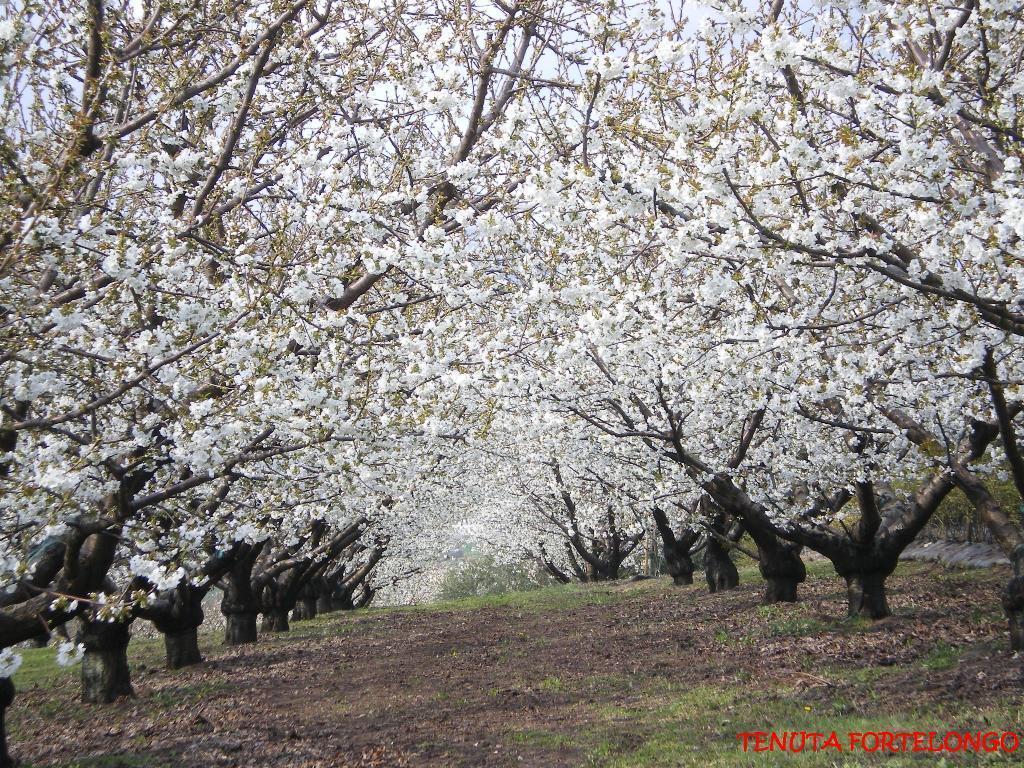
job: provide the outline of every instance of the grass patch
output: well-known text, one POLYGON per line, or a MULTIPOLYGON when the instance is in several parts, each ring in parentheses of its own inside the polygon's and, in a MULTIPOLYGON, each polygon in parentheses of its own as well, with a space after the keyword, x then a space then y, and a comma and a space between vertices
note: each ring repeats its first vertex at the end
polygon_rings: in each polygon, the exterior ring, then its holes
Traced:
POLYGON ((939 642, 920 663, 926 669, 933 671, 939 671, 949 669, 955 667, 959 661, 960 653, 959 649, 944 642, 939 642))
MULTIPOLYGON (((18 649, 18 653, 22 656, 22 663, 12 679, 17 689, 21 690, 39 687, 49 688, 66 679, 77 677, 81 672, 78 664, 62 667, 56 663, 56 650, 52 647, 18 649)), ((130 641, 128 649, 129 663, 133 670, 137 669, 141 670, 161 667, 164 663, 164 647, 162 638, 137 637, 133 636, 130 641)))
POLYGON ((563 690, 564 685, 561 678, 556 676, 548 677, 541 680, 538 686, 539 689, 544 691, 557 692, 563 690))
POLYGON ((663 586, 656 579, 629 584, 616 583, 606 584, 577 584, 555 585, 525 592, 513 592, 494 595, 478 596, 406 606, 370 608, 362 612, 366 617, 391 612, 405 612, 472 611, 491 608, 510 608, 526 613, 541 613, 564 610, 589 605, 613 604, 632 598, 637 590, 651 588, 647 585, 663 586))
MULTIPOLYGON (((539 730, 510 734, 514 742, 574 749, 583 756, 582 764, 594 768, 673 768, 677 766, 702 764, 739 768, 755 765, 816 766, 843 766, 878 765, 878 756, 849 750, 849 734, 854 732, 958 730, 1021 730, 1021 709, 1012 701, 995 702, 983 708, 931 707, 928 711, 895 713, 881 710, 867 716, 841 694, 825 700, 803 698, 796 689, 753 692, 739 685, 702 686, 682 690, 657 686, 637 701, 624 705, 601 705, 593 707, 583 726, 571 734, 539 730), (772 730, 830 734, 835 731, 843 746, 844 752, 764 753, 743 752, 737 733, 772 730)), ((978 755, 965 758, 974 764, 1012 764, 1008 756, 978 755)), ((899 754, 884 757, 886 766, 922 765, 922 760, 899 754)), ((956 765, 964 763, 964 755, 957 755, 956 765)))
POLYGON ((510 733, 509 738, 513 743, 547 749, 559 749, 574 746, 573 739, 565 734, 535 729, 525 729, 510 733))

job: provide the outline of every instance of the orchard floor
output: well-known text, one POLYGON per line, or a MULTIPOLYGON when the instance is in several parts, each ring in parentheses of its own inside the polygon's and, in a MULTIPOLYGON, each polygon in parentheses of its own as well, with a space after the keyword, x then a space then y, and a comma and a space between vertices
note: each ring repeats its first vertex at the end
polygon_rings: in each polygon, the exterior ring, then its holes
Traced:
MULTIPOLYGON (((905 563, 891 579, 892 618, 876 623, 844 619, 844 584, 822 563, 814 563, 797 605, 760 606, 757 571, 743 569, 744 585, 732 592, 709 596, 702 584, 677 589, 666 579, 545 590, 412 608, 367 610, 296 623, 288 636, 264 637, 253 647, 228 648, 206 635, 204 665, 174 672, 161 669, 159 641, 135 639, 131 654, 137 698, 104 707, 77 703, 77 675, 52 668, 51 650, 32 651, 15 679, 19 692, 9 717, 13 754, 27 766, 133 767, 140 766, 375 766, 538 766, 810 766, 882 764, 878 757, 849 752, 744 754, 736 737, 741 731, 836 731, 845 743, 848 732, 1024 730, 1024 660, 1010 658, 997 596, 1007 569, 957 571, 935 564, 905 563)), ((947 758, 947 764, 1022 764, 1018 755, 947 758)), ((889 757, 884 765, 941 765, 934 754, 889 757)))

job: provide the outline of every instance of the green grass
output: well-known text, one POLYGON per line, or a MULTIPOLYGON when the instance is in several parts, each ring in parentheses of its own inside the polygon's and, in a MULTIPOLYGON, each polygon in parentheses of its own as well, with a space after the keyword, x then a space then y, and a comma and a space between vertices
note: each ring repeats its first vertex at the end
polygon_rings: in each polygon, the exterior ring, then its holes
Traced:
MULTIPOLYGON (((994 701, 984 708, 934 707, 925 712, 864 714, 840 695, 824 703, 816 697, 804 698, 798 689, 777 688, 771 691, 752 691, 737 685, 700 686, 684 689, 665 682, 627 704, 594 706, 585 726, 570 734, 539 729, 511 732, 510 739, 519 743, 573 750, 580 755, 580 764, 594 768, 673 768, 677 766, 704 764, 728 768, 757 765, 814 766, 878 765, 873 755, 849 751, 848 735, 852 732, 1021 729, 1021 706, 1012 700, 994 701), (772 730, 830 734, 835 731, 844 747, 844 752, 764 753, 743 752, 737 733, 772 730)), ((905 754, 885 757, 886 766, 922 765, 922 761, 905 754)), ((1013 764, 1012 756, 977 756, 974 764, 1013 764)), ((962 764, 963 757, 958 755, 956 764, 962 764)))
POLYGON ((77 666, 61 667, 56 662, 56 651, 48 646, 43 648, 16 649, 22 658, 22 662, 12 679, 18 690, 36 687, 51 687, 62 678, 74 675, 77 671, 77 666))
MULTIPOLYGON (((18 649, 18 653, 22 656, 22 664, 12 678, 16 688, 20 690, 38 687, 51 687, 61 681, 78 675, 80 667, 76 664, 68 667, 62 667, 56 663, 56 651, 53 647, 18 649)), ((129 659, 133 670, 142 670, 162 667, 164 663, 164 646, 162 638, 132 636, 129 646, 129 659)), ((201 636, 199 640, 206 650, 213 644, 212 635, 201 636)))
POLYGON ((925 658, 921 661, 921 665, 927 670, 938 671, 950 669, 957 665, 960 655, 959 649, 944 642, 940 642, 933 648, 925 658))
POLYGON ((631 584, 616 583, 606 584, 579 584, 555 585, 525 592, 512 592, 495 595, 477 596, 406 606, 371 608, 361 612, 365 617, 390 612, 415 611, 435 612, 440 611, 471 611, 498 608, 509 608, 526 613, 541 613, 564 610, 587 605, 612 604, 626 600, 635 595, 634 590, 649 588, 650 584, 662 589, 665 585, 655 579, 631 584))
POLYGON ((562 691, 564 685, 562 679, 557 676, 552 676, 541 680, 538 686, 540 690, 552 692, 562 691))

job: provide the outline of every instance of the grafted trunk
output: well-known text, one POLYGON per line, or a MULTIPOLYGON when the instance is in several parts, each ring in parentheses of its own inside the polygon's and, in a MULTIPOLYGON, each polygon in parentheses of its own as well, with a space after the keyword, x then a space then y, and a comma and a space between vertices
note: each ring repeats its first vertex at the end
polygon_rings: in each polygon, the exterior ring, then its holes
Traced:
MULTIPOLYGON (((206 591, 189 584, 183 584, 174 589, 161 600, 157 600, 149 616, 154 625, 164 636, 167 669, 176 669, 203 662, 198 643, 198 628, 204 620, 202 601, 206 591)), ((144 609, 141 614, 148 617, 144 609)))
POLYGON ((335 610, 342 611, 352 610, 355 606, 353 602, 352 594, 347 591, 334 598, 333 603, 335 610))
POLYGON ((1014 569, 1014 575, 1007 584, 1002 596, 1002 604, 1008 618, 1010 637, 1011 651, 1016 652, 1024 651, 1024 544, 1016 548, 1012 554, 1012 562, 1014 569))
POLYGON ((759 570, 765 581, 764 603, 769 604, 781 602, 797 602, 797 586, 806 579, 806 569, 800 555, 801 547, 780 542, 772 534, 770 542, 758 541, 759 570))
POLYGON ((15 694, 15 687, 10 678, 0 678, 0 768, 11 768, 15 765, 10 756, 7 748, 6 725, 6 710, 12 704, 15 694))
POLYGON ((713 538, 708 541, 705 551, 704 563, 705 567, 705 574, 709 590, 713 593, 736 588, 739 584, 738 572, 727 551, 720 542, 713 538))
POLYGON ((317 614, 322 614, 332 612, 336 610, 333 599, 327 591, 321 592, 316 601, 316 610, 317 614))
POLYGON ((364 608, 370 605, 376 593, 374 589, 368 587, 364 587, 363 591, 359 598, 353 602, 353 606, 355 609, 364 608))
POLYGON ((669 565, 668 571, 672 578, 674 585, 680 586, 683 585, 691 585, 693 582, 693 564, 691 559, 689 565, 689 570, 678 569, 674 569, 671 563, 669 565))
POLYGON ((79 640, 84 646, 81 675, 82 687, 82 701, 86 703, 109 703, 120 697, 134 695, 130 679, 130 673, 127 656, 127 648, 130 637, 129 624, 125 622, 104 622, 83 618, 79 640))
POLYGON ((178 669, 191 665, 201 663, 203 659, 198 644, 198 627, 192 627, 176 632, 168 632, 164 633, 166 657, 166 665, 168 669, 178 669))
POLYGON ((317 616, 318 603, 318 599, 314 597, 300 597, 297 601, 292 614, 292 619, 296 621, 312 619, 317 616))
POLYGON ((285 632, 289 631, 288 610, 283 608, 270 608, 264 611, 261 630, 265 633, 268 632, 285 632))
POLYGON ((257 619, 258 613, 254 610, 244 612, 225 613, 226 624, 225 635, 225 645, 231 645, 253 643, 257 641, 257 619))
POLYGON ((679 536, 673 531, 666 513, 659 507, 655 506, 652 510, 654 520, 662 542, 662 553, 667 566, 667 570, 675 585, 687 585, 693 583, 694 564, 691 555, 691 548, 699 537, 695 531, 686 529, 679 536))
POLYGON ((848 600, 848 613, 850 617, 863 616, 873 619, 880 619, 890 616, 890 611, 886 600, 885 581, 889 574, 877 571, 863 572, 843 574, 847 584, 848 600))
POLYGON ((257 642, 257 618, 260 606, 252 587, 251 580, 253 562, 260 549, 255 547, 251 552, 237 560, 224 578, 224 592, 220 608, 226 620, 225 644, 234 645, 257 642))

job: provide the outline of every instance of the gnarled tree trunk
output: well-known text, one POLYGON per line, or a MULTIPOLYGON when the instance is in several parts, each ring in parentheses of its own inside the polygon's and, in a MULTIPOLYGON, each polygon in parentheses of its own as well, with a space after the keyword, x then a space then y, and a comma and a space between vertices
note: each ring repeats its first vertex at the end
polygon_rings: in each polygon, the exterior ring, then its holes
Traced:
POLYGON ((225 645, 231 645, 253 643, 257 641, 257 625, 258 611, 238 611, 224 614, 226 622, 225 635, 225 645))
POLYGON ((764 603, 769 604, 781 602, 797 602, 797 586, 806 579, 806 569, 800 555, 802 546, 781 542, 772 534, 769 541, 757 540, 760 573, 765 581, 764 603))
POLYGON ((257 617, 261 607, 252 589, 251 578, 253 562, 259 550, 254 547, 252 552, 238 559, 224 577, 224 592, 220 608, 226 619, 225 644, 233 645, 257 642, 257 617))
POLYGON ((272 607, 266 609, 263 614, 262 624, 261 628, 263 632, 285 632, 289 631, 288 610, 285 608, 272 607))
POLYGON ((202 623, 205 616, 201 604, 206 591, 188 583, 179 586, 157 602, 160 607, 151 617, 153 624, 164 636, 166 660, 167 669, 177 669, 202 662, 202 658, 198 643, 198 628, 202 623))
POLYGON ((1010 645, 1013 652, 1024 652, 1024 544, 1016 548, 1012 554, 1012 562, 1014 570, 1014 575, 1007 584, 1002 596, 1002 604, 1008 618, 1010 637, 1010 645))
POLYGON ((705 574, 709 590, 713 593, 736 588, 739 584, 738 572, 726 548, 716 539, 712 537, 708 541, 705 551, 704 560, 705 574))
POLYGON ((0 678, 0 768, 13 768, 14 763, 9 754, 7 746, 6 729, 6 710, 13 702, 15 695, 15 687, 10 678, 0 678))
POLYGON ((306 584, 300 591, 299 596, 296 601, 292 614, 292 619, 296 621, 314 619, 317 615, 318 592, 313 584, 306 584))
POLYGON ((848 604, 848 613, 850 617, 863 616, 873 619, 880 619, 890 616, 890 611, 886 600, 885 581, 888 574, 881 571, 859 571, 842 574, 847 582, 848 604))
POLYGON ((316 611, 318 615, 335 611, 334 601, 328 592, 324 591, 318 597, 316 603, 316 611))
POLYGON ((653 513, 654 519, 662 541, 662 550, 669 574, 672 578, 675 585, 687 585, 693 583, 693 573, 695 569, 690 550, 698 539, 698 535, 695 531, 685 530, 677 537, 671 527, 666 513, 658 507, 653 507, 653 513))
POLYGON ((112 622, 98 621, 83 617, 78 641, 84 645, 81 676, 82 686, 82 701, 86 703, 109 703, 120 697, 134 695, 130 679, 130 673, 127 656, 127 649, 130 637, 130 624, 126 622, 112 622))
POLYGON ((198 626, 194 626, 175 632, 164 632, 166 659, 166 665, 168 669, 176 669, 203 662, 198 643, 198 626))

